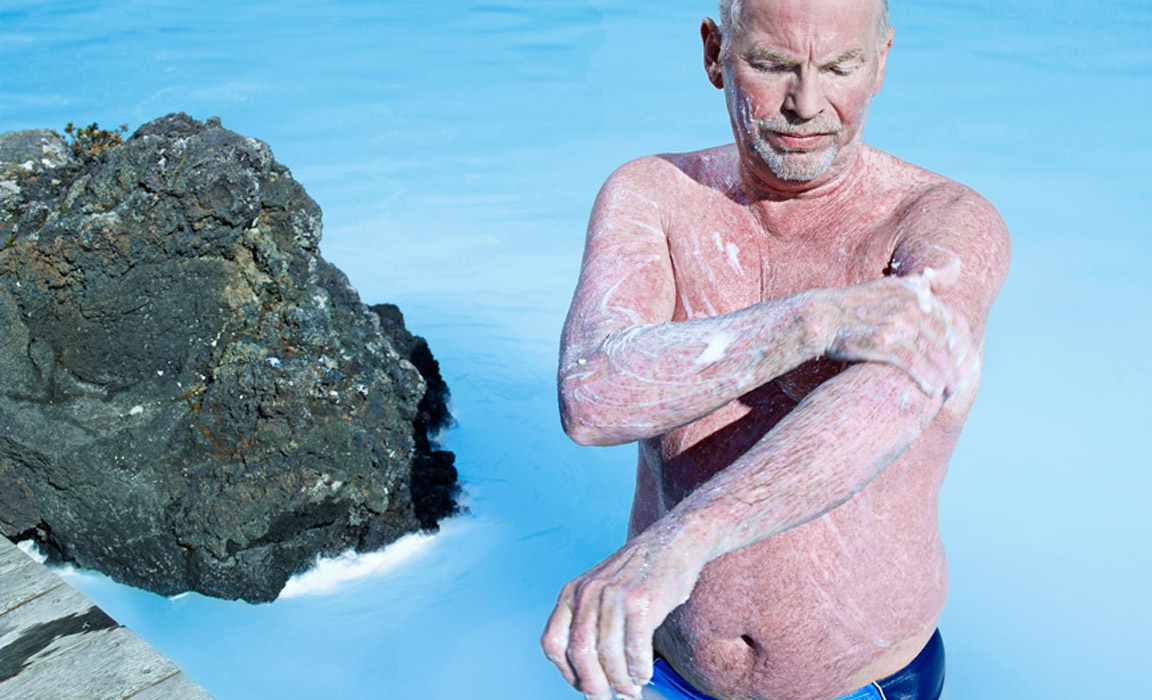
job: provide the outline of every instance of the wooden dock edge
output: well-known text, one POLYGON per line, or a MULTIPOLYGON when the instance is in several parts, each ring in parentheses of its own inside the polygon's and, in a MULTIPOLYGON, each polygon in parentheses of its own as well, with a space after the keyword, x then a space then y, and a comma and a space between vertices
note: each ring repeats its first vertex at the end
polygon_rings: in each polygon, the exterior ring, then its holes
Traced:
POLYGON ((0 700, 212 700, 212 696, 193 682, 172 662, 106 614, 90 600, 5 538, 0 536, 0 700))

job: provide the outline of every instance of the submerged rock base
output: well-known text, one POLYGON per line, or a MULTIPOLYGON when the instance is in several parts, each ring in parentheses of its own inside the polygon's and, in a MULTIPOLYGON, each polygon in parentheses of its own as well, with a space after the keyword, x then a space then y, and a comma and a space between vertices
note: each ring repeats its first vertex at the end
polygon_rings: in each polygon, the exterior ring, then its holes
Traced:
POLYGON ((447 422, 446 389, 426 343, 408 333, 395 306, 365 307, 343 274, 319 255, 322 212, 261 141, 177 113, 142 126, 130 139, 95 152, 47 130, 0 134, 0 532, 14 539, 35 539, 54 558, 105 572, 117 580, 167 595, 188 590, 256 602, 274 599, 288 578, 308 566, 318 554, 375 549, 411 531, 430 528, 455 509, 456 477, 451 454, 437 450, 428 435, 447 422))

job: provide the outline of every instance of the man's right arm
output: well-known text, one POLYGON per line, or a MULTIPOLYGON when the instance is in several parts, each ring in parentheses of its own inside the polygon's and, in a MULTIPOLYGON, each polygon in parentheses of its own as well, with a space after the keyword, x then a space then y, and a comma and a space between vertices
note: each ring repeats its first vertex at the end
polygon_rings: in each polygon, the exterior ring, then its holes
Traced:
POLYGON ((692 422, 811 359, 827 354, 838 359, 886 362, 908 372, 928 394, 941 394, 952 380, 947 310, 932 297, 928 283, 920 278, 886 278, 848 288, 810 291, 762 302, 725 315, 672 323, 677 293, 665 226, 682 204, 666 194, 674 178, 673 167, 661 158, 647 158, 624 165, 604 185, 593 208, 580 278, 563 332, 559 376, 561 414, 566 432, 580 444, 619 444, 657 436, 692 422))

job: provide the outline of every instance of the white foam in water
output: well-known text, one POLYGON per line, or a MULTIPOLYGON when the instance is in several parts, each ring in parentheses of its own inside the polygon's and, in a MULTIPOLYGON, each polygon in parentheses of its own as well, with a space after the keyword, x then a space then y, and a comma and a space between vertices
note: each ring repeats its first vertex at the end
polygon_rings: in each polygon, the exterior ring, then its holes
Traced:
POLYGON ((431 534, 417 533, 404 537, 376 552, 360 553, 350 550, 331 558, 318 557, 316 564, 312 569, 291 578, 280 593, 280 598, 289 598, 330 594, 339 591, 347 582, 387 573, 427 552, 437 538, 431 534))
MULTIPOLYGON (((47 564, 49 559, 35 540, 24 540, 16 543, 17 547, 40 564, 47 564)), ((85 575, 90 573, 78 568, 73 563, 54 563, 49 568, 57 575, 64 578, 75 580, 85 575)))
POLYGON ((33 540, 24 540, 17 543, 17 547, 38 562, 42 564, 47 561, 47 556, 44 554, 33 540))

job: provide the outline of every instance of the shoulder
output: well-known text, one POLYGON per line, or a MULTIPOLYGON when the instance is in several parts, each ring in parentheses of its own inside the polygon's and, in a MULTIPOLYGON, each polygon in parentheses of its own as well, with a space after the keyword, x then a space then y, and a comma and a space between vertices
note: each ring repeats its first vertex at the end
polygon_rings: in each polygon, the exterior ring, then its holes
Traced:
POLYGON ((868 147, 865 156, 869 187, 891 192, 900 200, 900 214, 902 219, 913 220, 956 212, 978 213, 995 221, 996 227, 1003 229, 1003 222, 994 205, 972 188, 936 173, 907 162, 882 151, 868 147))
POLYGON ((734 145, 730 145, 683 153, 666 153, 642 157, 624 163, 611 174, 601 189, 600 198, 639 195, 656 205, 682 203, 685 197, 698 197, 716 193, 726 193, 738 179, 738 164, 734 145))
POLYGON ((890 273, 901 276, 919 275, 930 268, 938 271, 958 264, 958 278, 937 294, 954 312, 960 313, 977 337, 982 337, 989 312, 1007 277, 1011 256, 1011 240, 1006 224, 993 204, 970 187, 876 151, 875 155, 880 171, 888 173, 889 180, 883 185, 899 192, 897 209, 893 212, 895 243, 889 266, 890 273))
POLYGON ((916 255, 926 248, 943 249, 984 268, 992 279, 1003 279, 1011 253, 1011 241, 1008 229, 998 210, 991 202, 970 187, 877 150, 868 148, 867 159, 871 178, 876 180, 873 186, 892 193, 897 260, 902 255, 916 255))

